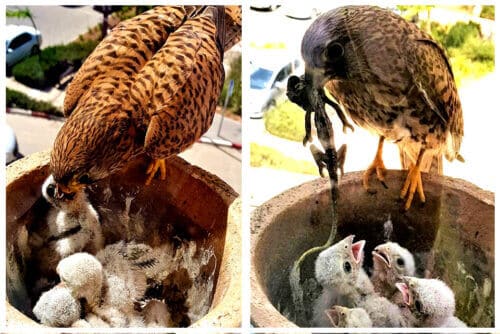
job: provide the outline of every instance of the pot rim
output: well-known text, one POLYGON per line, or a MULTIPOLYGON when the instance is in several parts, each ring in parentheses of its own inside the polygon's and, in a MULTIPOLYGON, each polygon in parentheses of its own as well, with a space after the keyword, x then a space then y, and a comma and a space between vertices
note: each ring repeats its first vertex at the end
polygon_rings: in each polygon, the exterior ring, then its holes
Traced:
MULTIPOLYGON (((328 178, 319 178, 309 181, 289 189, 275 196, 255 209, 251 216, 250 229, 251 227, 251 254, 250 273, 252 297, 251 304, 251 322, 257 327, 299 328, 296 324, 289 320, 278 311, 271 302, 265 292, 256 265, 255 250, 258 247, 263 235, 278 215, 282 214, 283 210, 293 204, 297 203, 304 198, 304 189, 315 189, 320 193, 329 189, 330 185, 328 178), (291 197, 295 200, 293 202, 289 201, 291 197)), ((428 182, 441 182, 443 186, 454 190, 458 190, 474 197, 488 205, 494 206, 494 193, 483 189, 465 180, 442 175, 422 173, 422 180, 424 184, 428 182)), ((339 187, 343 186, 357 184, 361 187, 360 181, 363 177, 364 171, 344 173, 339 182, 339 187)), ((402 184, 406 177, 407 171, 403 170, 386 170, 386 176, 393 175, 400 178, 402 184)))
MULTIPOLYGON (((197 166, 191 164, 178 156, 169 157, 169 163, 180 166, 184 170, 188 170, 192 177, 202 181, 208 187, 213 189, 228 207, 228 214, 223 252, 221 261, 219 278, 214 288, 213 300, 219 299, 217 304, 212 304, 208 313, 189 327, 202 327, 235 328, 240 326, 241 322, 241 200, 236 191, 225 182, 217 176, 197 166), (225 275, 221 275, 223 268, 230 268, 225 275)), ((8 194, 10 186, 15 180, 28 177, 34 172, 47 169, 50 159, 50 149, 27 156, 9 165, 6 170, 6 194, 8 194)), ((6 298, 6 327, 24 327, 49 328, 38 323, 12 306, 6 298)))

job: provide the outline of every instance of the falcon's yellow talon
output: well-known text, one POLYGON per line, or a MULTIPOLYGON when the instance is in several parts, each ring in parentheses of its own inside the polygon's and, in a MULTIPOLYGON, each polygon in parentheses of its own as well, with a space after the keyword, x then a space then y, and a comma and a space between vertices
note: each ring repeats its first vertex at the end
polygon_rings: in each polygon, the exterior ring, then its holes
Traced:
POLYGON ((160 173, 160 180, 165 180, 166 178, 166 168, 165 159, 155 159, 154 161, 150 163, 146 172, 148 176, 148 177, 145 183, 147 185, 149 185, 152 181, 156 174, 159 169, 160 173))
POLYGON ((420 168, 420 164, 424 151, 422 149, 417 160, 417 164, 412 166, 409 170, 407 177, 401 191, 400 196, 401 199, 407 198, 404 208, 406 212, 411 206, 415 191, 417 191, 419 195, 421 202, 425 204, 425 198, 421 176, 420 168))
POLYGON ((370 189, 369 184, 369 177, 375 172, 379 181, 386 187, 384 175, 386 170, 382 157, 384 137, 382 135, 380 138, 376 155, 372 163, 369 167, 365 172, 363 176, 363 185, 366 191, 370 193, 376 193, 376 190, 370 189))

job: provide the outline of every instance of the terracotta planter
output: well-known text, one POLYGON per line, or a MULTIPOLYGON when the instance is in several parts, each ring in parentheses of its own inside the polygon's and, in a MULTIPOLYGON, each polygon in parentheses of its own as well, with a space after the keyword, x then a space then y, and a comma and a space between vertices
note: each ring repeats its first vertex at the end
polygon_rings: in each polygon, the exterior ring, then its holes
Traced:
MULTIPOLYGON (((393 227, 390 239, 398 242, 409 249, 416 256, 417 274, 442 278, 454 290, 457 301, 457 315, 472 327, 494 327, 494 195, 462 180, 431 175, 422 175, 427 202, 421 206, 416 195, 412 209, 407 212, 401 212, 402 202, 398 201, 400 188, 406 176, 406 172, 389 171, 385 179, 390 189, 384 189, 373 181, 378 190, 376 195, 367 194, 361 184, 362 176, 360 172, 346 174, 340 182, 339 221, 337 240, 354 233, 357 240, 363 239, 367 240, 365 252, 365 267, 371 266, 371 250, 385 239, 383 226, 390 214, 393 227)), ((256 209, 251 219, 252 229, 251 253, 252 323, 259 327, 311 327, 310 318, 306 318, 305 322, 296 324, 289 281, 289 273, 294 261, 307 249, 323 244, 327 239, 330 228, 330 195, 327 179, 318 179, 289 190, 277 196, 256 209)), ((314 275, 314 258, 305 264, 305 272, 314 275)), ((313 299, 309 299, 303 307, 310 312, 313 299)))
MULTIPOLYGON (((96 184, 88 192, 89 198, 99 213, 107 243, 111 243, 122 239, 134 240, 156 246, 167 230, 167 222, 175 229, 180 229, 195 240, 203 234, 204 242, 213 247, 216 259, 213 295, 209 313, 190 326, 195 327, 238 327, 241 322, 241 234, 241 204, 234 190, 216 176, 189 164, 180 158, 174 156, 167 164, 167 179, 163 181, 156 180, 149 186, 144 186, 145 177, 144 172, 148 160, 142 158, 132 163, 128 169, 96 184), (146 223, 142 225, 132 220, 127 223, 117 219, 128 203, 131 214, 141 209, 146 223), (112 192, 111 200, 104 199, 106 188, 112 192), (134 194, 133 201, 128 197, 122 194, 134 194)), ((20 160, 7 168, 7 218, 7 326, 40 326, 12 305, 23 305, 24 289, 21 265, 15 251, 21 225, 29 222, 29 212, 34 210, 34 205, 41 197, 41 186, 48 174, 49 152, 41 152, 20 160)))

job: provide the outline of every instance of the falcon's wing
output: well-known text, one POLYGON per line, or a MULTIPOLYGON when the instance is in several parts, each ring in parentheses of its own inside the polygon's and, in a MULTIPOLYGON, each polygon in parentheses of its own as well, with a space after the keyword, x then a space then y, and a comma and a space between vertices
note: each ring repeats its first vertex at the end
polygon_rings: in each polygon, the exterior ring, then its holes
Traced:
POLYGON ((203 14, 187 20, 178 30, 171 34, 163 48, 159 50, 140 72, 136 81, 130 91, 130 98, 135 110, 142 110, 136 118, 148 127, 144 143, 146 151, 152 157, 165 157, 183 150, 191 145, 207 130, 211 123, 224 78, 224 72, 222 64, 223 46, 219 32, 220 23, 224 23, 224 7, 210 7, 203 14))
POLYGON ((64 113, 66 117, 70 115, 79 102, 94 94, 93 89, 97 84, 105 82, 110 83, 110 91, 112 95, 117 88, 112 86, 118 83, 122 84, 130 82, 143 66, 166 41, 169 35, 180 27, 186 18, 186 10, 181 6, 166 6, 162 7, 156 7, 144 13, 123 22, 116 26, 96 48, 82 66, 67 89, 64 104, 64 113))
POLYGON ((446 127, 462 119, 462 113, 454 78, 450 64, 442 48, 434 41, 430 39, 420 38, 408 40, 405 46, 406 50, 406 67, 414 84, 431 110, 438 115, 441 120, 446 127))

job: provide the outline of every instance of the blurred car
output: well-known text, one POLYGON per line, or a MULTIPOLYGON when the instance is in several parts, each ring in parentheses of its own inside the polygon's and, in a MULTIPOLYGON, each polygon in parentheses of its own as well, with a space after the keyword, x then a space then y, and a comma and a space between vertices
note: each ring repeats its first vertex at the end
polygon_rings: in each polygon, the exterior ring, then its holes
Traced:
POLYGON ((273 11, 280 7, 280 5, 266 3, 263 1, 253 1, 249 8, 260 11, 273 11))
POLYGON ((3 130, 5 142, 6 158, 6 165, 8 165, 13 162, 23 157, 23 155, 19 153, 17 140, 14 132, 12 128, 6 124, 4 122, 3 126, 3 130))
POLYGON ((297 59, 287 61, 280 57, 259 57, 260 60, 265 59, 266 64, 256 64, 252 62, 251 66, 250 87, 250 118, 262 118, 266 110, 275 105, 284 98, 288 79, 291 74, 296 72, 301 65, 301 61, 297 59))
POLYGON ((6 42, 6 62, 7 68, 10 68, 18 62, 30 55, 39 52, 42 40, 40 31, 39 31, 32 27, 21 25, 7 25, 5 30, 6 42))

